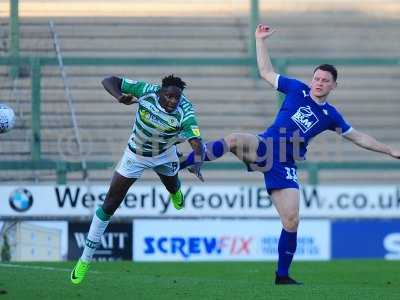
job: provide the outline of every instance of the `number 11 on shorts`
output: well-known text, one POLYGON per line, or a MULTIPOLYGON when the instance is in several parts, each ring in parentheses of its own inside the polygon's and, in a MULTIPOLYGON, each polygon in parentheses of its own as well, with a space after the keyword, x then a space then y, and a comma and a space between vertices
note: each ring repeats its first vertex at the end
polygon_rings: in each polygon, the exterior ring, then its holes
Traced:
POLYGON ((286 173, 286 179, 291 180, 297 182, 298 178, 297 179, 296 169, 294 168, 285 167, 287 175, 286 173))

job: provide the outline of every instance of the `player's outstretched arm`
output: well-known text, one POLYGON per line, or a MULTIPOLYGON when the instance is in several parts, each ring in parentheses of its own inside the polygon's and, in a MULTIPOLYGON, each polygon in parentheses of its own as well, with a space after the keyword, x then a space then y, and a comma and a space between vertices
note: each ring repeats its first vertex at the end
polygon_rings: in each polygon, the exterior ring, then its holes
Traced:
POLYGON ((194 158, 194 165, 190 167, 190 172, 194 173, 199 179, 199 180, 204 181, 203 177, 201 173, 201 167, 204 161, 205 155, 205 149, 201 139, 199 138, 193 138, 189 140, 189 144, 190 144, 194 152, 195 157, 194 158))
POLYGON ((391 147, 391 146, 385 144, 378 141, 374 138, 369 135, 353 129, 352 131, 345 135, 344 136, 344 137, 360 147, 369 150, 386 154, 392 156, 393 158, 400 159, 400 151, 391 147))
POLYGON ((129 94, 122 93, 121 88, 122 79, 118 77, 114 76, 104 78, 101 82, 105 90, 115 98, 119 101, 118 102, 126 105, 130 105, 136 103, 137 103, 137 99, 131 95, 129 94))
POLYGON ((276 31, 265 25, 259 24, 256 28, 255 35, 256 41, 257 63, 260 76, 274 87, 277 74, 275 72, 271 62, 266 42, 265 40, 273 34, 276 31))

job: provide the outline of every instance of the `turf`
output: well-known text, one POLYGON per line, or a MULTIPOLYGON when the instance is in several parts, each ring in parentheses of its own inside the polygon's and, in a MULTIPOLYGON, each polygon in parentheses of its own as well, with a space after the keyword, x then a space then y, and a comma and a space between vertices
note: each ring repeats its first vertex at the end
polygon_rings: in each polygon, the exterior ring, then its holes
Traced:
POLYGON ((149 263, 113 262, 93 263, 87 278, 80 286, 73 286, 69 280, 69 269, 73 267, 73 262, 53 263, 25 263, 8 265, 0 264, 0 300, 5 299, 105 299, 112 300, 135 299, 246 299, 378 299, 400 299, 400 261, 333 261, 329 262, 295 262, 292 271, 292 276, 306 284, 302 286, 277 286, 273 285, 275 264, 262 262, 220 263, 149 263))

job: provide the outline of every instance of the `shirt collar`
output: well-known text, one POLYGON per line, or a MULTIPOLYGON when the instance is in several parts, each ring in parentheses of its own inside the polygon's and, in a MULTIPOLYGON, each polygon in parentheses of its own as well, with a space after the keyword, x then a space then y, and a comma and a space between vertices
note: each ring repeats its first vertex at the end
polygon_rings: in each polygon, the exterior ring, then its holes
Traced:
POLYGON ((317 105, 322 106, 326 105, 327 101, 325 101, 321 103, 314 99, 311 94, 311 89, 308 95, 312 101, 316 103, 317 105))
POLYGON ((168 112, 163 108, 159 102, 159 97, 156 93, 156 107, 163 112, 168 114, 168 112))

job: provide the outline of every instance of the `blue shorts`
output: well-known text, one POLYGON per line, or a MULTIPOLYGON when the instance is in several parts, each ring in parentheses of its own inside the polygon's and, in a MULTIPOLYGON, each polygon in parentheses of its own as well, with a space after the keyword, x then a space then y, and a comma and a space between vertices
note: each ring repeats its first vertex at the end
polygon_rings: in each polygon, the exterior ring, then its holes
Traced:
POLYGON ((267 152, 267 145, 262 137, 258 137, 259 139, 259 143, 257 151, 257 155, 260 159, 255 163, 251 163, 247 164, 248 171, 261 171, 264 175, 264 179, 266 188, 268 193, 271 194, 272 191, 276 189, 294 188, 299 189, 297 174, 297 167, 293 161, 289 162, 280 162, 279 159, 271 155, 271 157, 268 157, 267 152))

